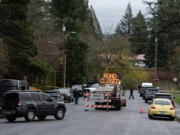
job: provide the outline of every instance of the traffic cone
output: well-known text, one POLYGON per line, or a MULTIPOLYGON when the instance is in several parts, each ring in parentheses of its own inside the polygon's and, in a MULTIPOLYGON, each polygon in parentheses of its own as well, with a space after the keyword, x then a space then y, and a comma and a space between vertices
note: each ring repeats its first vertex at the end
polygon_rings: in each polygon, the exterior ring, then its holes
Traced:
POLYGON ((143 108, 143 104, 142 104, 140 113, 144 113, 143 108))

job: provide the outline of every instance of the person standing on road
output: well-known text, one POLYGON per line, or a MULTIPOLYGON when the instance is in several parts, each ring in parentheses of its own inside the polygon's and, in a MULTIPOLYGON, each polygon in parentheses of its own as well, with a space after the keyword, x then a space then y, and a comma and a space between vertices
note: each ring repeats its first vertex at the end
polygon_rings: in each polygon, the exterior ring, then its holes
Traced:
POLYGON ((133 93, 133 89, 131 87, 130 92, 129 100, 131 97, 134 99, 133 93))
POLYGON ((78 104, 79 100, 79 91, 78 93, 77 89, 76 89, 73 91, 75 100, 75 104, 78 104))

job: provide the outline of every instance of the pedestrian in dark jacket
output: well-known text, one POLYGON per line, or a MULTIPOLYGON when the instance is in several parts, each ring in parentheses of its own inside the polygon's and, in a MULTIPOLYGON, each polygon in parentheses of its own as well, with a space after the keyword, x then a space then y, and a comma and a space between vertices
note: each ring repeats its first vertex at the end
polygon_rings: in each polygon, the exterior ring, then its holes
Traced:
POLYGON ((78 104, 79 100, 79 96, 80 96, 79 92, 76 88, 73 92, 73 93, 75 100, 75 104, 78 104))
POLYGON ((131 97, 134 99, 133 93, 133 89, 131 87, 130 92, 129 100, 131 97))

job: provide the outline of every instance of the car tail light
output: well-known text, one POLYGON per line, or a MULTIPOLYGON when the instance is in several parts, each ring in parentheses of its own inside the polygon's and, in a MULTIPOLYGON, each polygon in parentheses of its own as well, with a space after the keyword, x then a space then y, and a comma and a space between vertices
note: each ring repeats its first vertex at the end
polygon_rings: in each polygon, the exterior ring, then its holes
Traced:
POLYGON ((60 95, 56 97, 59 99, 62 97, 60 95))
POLYGON ((172 108, 171 106, 170 110, 174 110, 173 106, 172 108))
POLYGON ((22 105, 21 99, 20 101, 19 99, 18 106, 19 107, 23 106, 22 105))
POLYGON ((156 109, 155 106, 151 106, 151 109, 156 109))

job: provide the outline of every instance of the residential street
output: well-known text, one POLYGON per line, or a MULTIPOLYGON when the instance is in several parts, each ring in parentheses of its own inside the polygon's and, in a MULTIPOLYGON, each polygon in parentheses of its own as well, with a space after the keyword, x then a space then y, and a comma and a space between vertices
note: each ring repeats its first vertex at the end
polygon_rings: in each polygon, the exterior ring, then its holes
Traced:
MULTIPOLYGON (((176 121, 172 121, 164 119, 157 119, 149 120, 147 114, 148 104, 145 104, 143 100, 139 97, 139 93, 135 92, 135 100, 131 100, 127 99, 127 107, 122 109, 121 111, 111 111, 107 112, 102 110, 96 110, 84 111, 82 105, 75 105, 74 103, 66 104, 67 108, 67 112, 65 118, 59 121, 54 119, 54 117, 48 117, 45 121, 41 121, 37 120, 33 122, 25 122, 24 118, 19 118, 13 123, 9 123, 4 119, 0 119, 0 135, 179 135, 180 131, 180 124, 176 121), (140 114, 141 104, 143 104, 144 114, 140 114)), ((129 96, 129 91, 127 91, 125 96, 129 96)))

